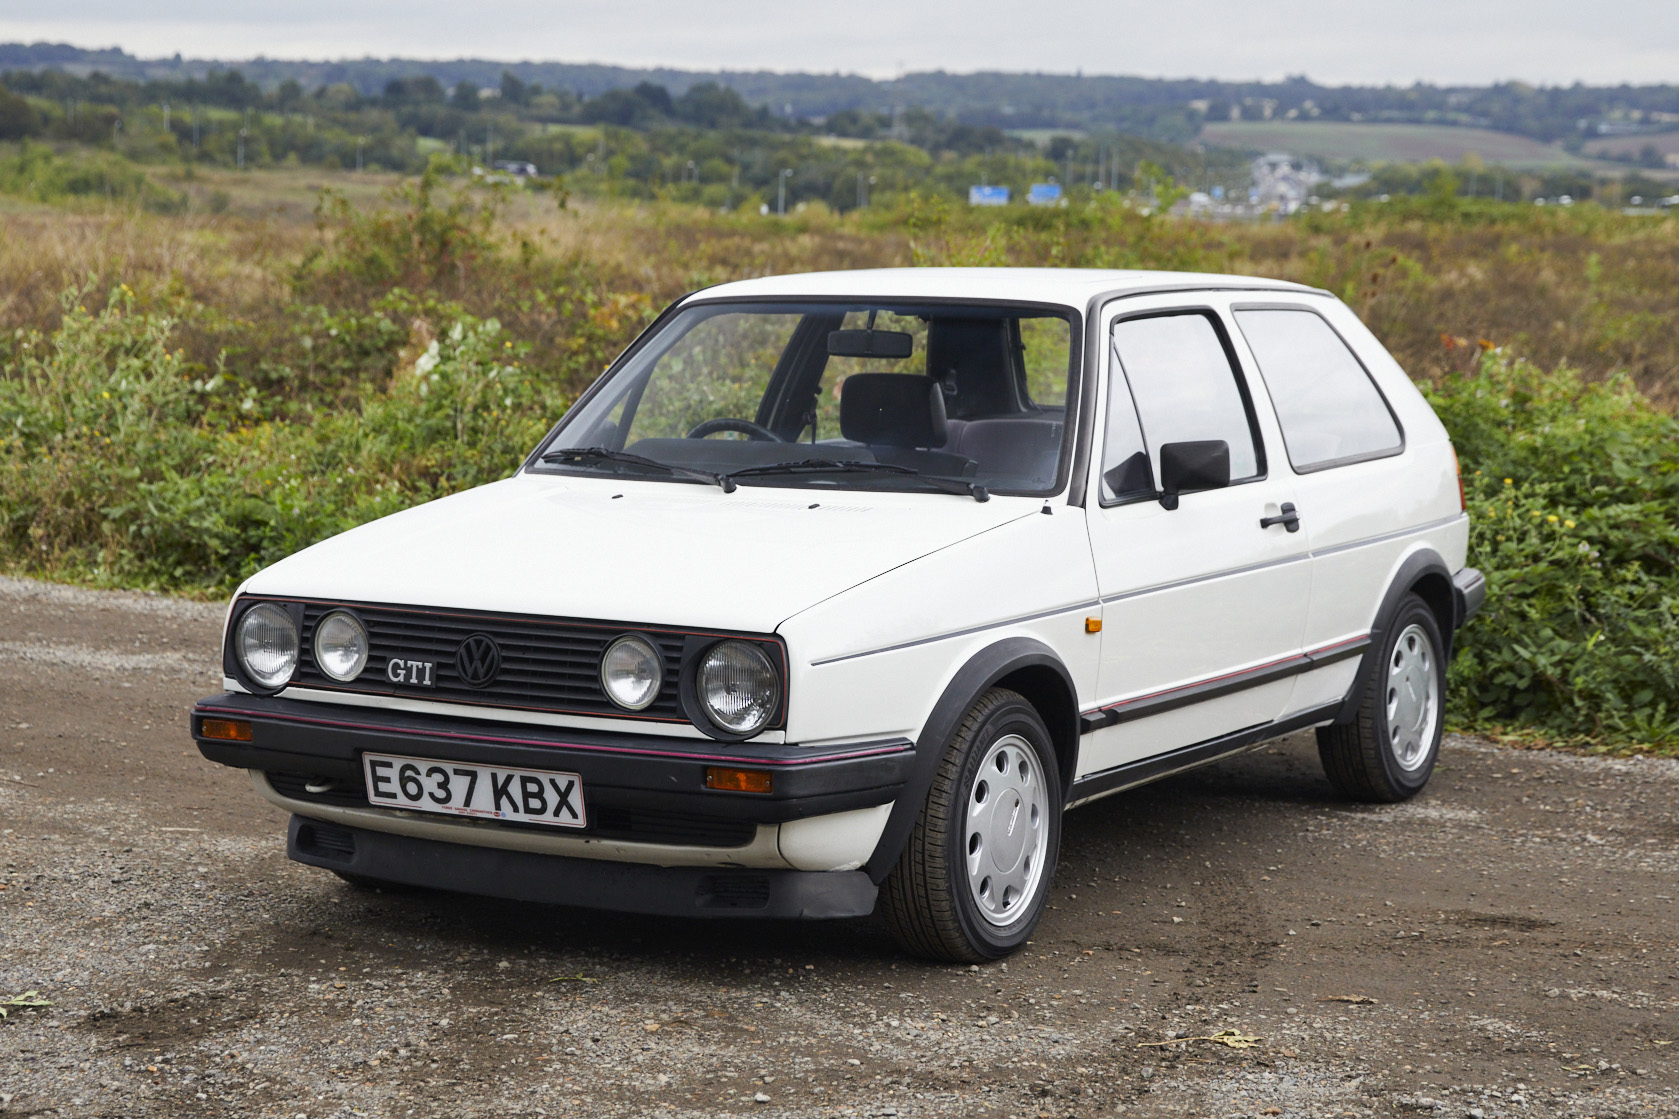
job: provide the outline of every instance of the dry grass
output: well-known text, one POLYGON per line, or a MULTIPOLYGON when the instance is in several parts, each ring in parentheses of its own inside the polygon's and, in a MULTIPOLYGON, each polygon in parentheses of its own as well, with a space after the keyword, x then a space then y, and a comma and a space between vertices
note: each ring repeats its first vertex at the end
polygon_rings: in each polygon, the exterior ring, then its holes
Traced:
MULTIPOLYGON (((1671 407, 1679 398, 1679 220, 1615 215, 1589 207, 1538 215, 1508 206, 1501 218, 1469 220, 1373 210, 1344 217, 1259 225, 1206 225, 1121 212, 977 213, 937 203, 839 216, 817 209, 781 220, 662 204, 555 205, 551 194, 512 198, 494 227, 508 248, 505 267, 493 277, 467 277, 436 294, 523 331, 519 295, 562 275, 633 311, 616 330, 625 341, 650 311, 684 292, 731 279, 776 273, 925 263, 1177 268, 1235 271, 1300 281, 1330 289, 1351 303, 1414 375, 1429 379, 1467 367, 1482 340, 1512 349, 1542 366, 1574 365, 1594 381, 1624 368, 1649 396, 1671 407)), ((146 301, 184 300, 215 311, 234 327, 216 333, 217 344, 237 350, 237 322, 273 320, 296 293, 293 270, 320 241, 313 216, 320 188, 341 191, 359 213, 375 208, 390 179, 301 171, 208 175, 187 184, 193 195, 222 191, 228 200, 222 213, 167 216, 109 210, 72 211, 16 204, 0 212, 0 330, 52 325, 60 291, 95 278, 95 288, 125 282, 146 301)), ((529 342, 552 347, 573 327, 575 310, 529 317, 529 342)))

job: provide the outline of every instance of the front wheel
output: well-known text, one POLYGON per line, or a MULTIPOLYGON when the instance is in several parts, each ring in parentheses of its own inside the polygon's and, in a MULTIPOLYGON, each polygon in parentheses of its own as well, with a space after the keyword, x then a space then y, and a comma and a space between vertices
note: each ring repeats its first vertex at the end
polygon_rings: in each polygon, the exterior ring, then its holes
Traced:
POLYGON ((1446 667, 1439 623, 1423 599, 1410 593, 1401 602, 1381 649, 1371 651, 1381 657, 1373 669, 1352 722, 1320 728, 1317 732, 1320 757, 1331 784, 1345 798, 1371 802, 1395 802, 1410 798, 1425 786, 1434 768, 1442 735, 1446 667))
POLYGON ((908 842, 883 890, 885 916, 898 942, 909 952, 936 960, 976 963, 1007 956, 1027 940, 1041 917, 1057 859, 1061 824, 1062 794, 1048 731, 1034 707, 1016 692, 992 688, 969 711, 947 747, 908 842))

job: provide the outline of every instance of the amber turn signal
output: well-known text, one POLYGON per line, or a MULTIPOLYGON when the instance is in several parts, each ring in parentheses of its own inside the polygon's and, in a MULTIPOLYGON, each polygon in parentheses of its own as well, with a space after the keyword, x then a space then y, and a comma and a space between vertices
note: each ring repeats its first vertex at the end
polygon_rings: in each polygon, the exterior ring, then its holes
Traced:
POLYGON ((1086 634, 1093 634, 1101 632, 1102 628, 1102 619, 1095 617, 1086 617, 1084 624, 1086 634))
POLYGON ((250 742, 252 738, 252 724, 245 721, 217 719, 204 719, 200 725, 200 733, 203 738, 243 742, 250 742))
POLYGON ((707 767, 705 783, 707 788, 718 790, 766 794, 772 792, 772 774, 765 771, 739 769, 720 767, 707 767))

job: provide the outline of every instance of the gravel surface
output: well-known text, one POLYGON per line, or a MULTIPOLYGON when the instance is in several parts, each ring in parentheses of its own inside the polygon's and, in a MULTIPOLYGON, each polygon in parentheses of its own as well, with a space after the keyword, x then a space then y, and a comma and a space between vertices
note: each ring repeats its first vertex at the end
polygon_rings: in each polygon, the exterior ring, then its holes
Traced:
POLYGON ((0 1001, 34 990, 52 1006, 14 1009, 0 1025, 0 1112, 7 1116, 983 1116, 1679 1116, 1679 970, 1674 937, 1678 764, 1512 751, 1451 737, 1431 788, 1411 804, 1370 808, 1333 800, 1307 736, 1079 810, 1068 818, 1052 908, 1027 951, 989 968, 932 967, 899 957, 877 921, 812 924, 642 919, 419 892, 366 892, 284 858, 283 815, 257 799, 244 775, 203 761, 186 734, 187 705, 217 689, 217 606, 0 579, 0 1001))

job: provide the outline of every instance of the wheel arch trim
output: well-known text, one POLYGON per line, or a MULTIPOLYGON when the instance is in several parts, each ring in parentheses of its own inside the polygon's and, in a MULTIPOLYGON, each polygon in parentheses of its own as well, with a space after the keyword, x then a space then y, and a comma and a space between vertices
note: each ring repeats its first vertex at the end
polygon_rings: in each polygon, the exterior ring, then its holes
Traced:
POLYGON ((1394 569, 1370 626, 1369 645, 1334 721, 1338 724, 1349 723, 1355 718, 1360 700, 1379 663, 1400 604, 1406 595, 1415 592, 1429 607, 1437 620, 1445 647, 1441 654, 1445 663, 1450 661, 1457 610, 1451 569, 1436 550, 1426 545, 1419 545, 1404 556, 1394 569))
POLYGON ((876 846, 864 868, 877 885, 887 878, 908 840, 947 745, 973 703, 990 688, 1002 685, 1017 691, 1034 704, 1050 733, 1064 798, 1076 769, 1079 734, 1077 695, 1070 672, 1052 648, 1035 638, 1017 636, 1000 640, 976 652, 954 673, 924 722, 915 742, 915 751, 910 770, 876 846))

